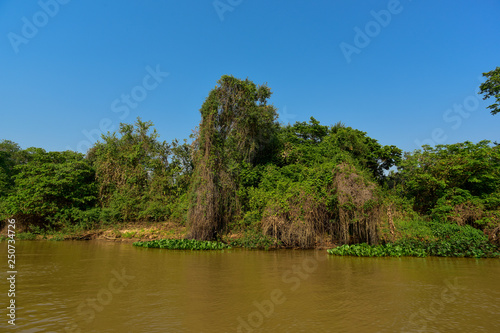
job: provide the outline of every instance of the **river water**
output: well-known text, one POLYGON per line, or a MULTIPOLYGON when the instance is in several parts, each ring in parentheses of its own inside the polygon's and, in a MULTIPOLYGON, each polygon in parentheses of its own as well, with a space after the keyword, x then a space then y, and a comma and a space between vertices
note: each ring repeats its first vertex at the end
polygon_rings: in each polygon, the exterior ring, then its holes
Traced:
POLYGON ((16 248, 17 279, 16 284, 16 327, 8 325, 6 313, 8 285, 6 281, 7 243, 2 241, 0 249, 5 256, 2 272, 2 309, 1 332, 288 332, 500 332, 500 259, 402 258, 365 258, 328 256, 325 251, 282 250, 278 251, 250 251, 238 249, 204 252, 136 248, 130 244, 93 241, 84 242, 18 241, 16 248))

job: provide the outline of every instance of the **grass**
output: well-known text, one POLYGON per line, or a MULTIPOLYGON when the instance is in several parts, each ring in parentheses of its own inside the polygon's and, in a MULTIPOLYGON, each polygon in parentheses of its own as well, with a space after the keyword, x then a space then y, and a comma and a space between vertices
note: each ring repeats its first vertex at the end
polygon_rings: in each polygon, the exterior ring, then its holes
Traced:
POLYGON ((136 231, 128 231, 130 232, 126 232, 122 233, 121 237, 128 239, 132 238, 136 235, 136 231))

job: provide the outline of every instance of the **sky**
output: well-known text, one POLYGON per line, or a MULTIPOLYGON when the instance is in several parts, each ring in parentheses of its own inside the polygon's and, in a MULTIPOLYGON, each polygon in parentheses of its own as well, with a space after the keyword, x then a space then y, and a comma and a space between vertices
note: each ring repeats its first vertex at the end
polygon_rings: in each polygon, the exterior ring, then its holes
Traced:
POLYGON ((486 107, 494 101, 483 101, 477 87, 486 79, 481 75, 500 66, 500 0, 469 1, 457 0, 428 1, 418 0, 343 1, 270 0, 184 0, 180 1, 138 0, 77 1, 61 0, 24 1, 0 0, 0 138, 17 142, 22 148, 41 147, 48 151, 76 150, 85 153, 105 132, 118 130, 120 122, 133 123, 138 118, 153 122, 162 140, 187 139, 200 121, 200 107, 221 76, 226 74, 269 86, 273 93, 269 102, 278 109, 280 122, 284 124, 310 120, 311 115, 326 126, 340 122, 363 131, 384 145, 395 145, 406 151, 412 151, 424 144, 430 145, 482 140, 499 141, 500 115, 493 116, 486 107))

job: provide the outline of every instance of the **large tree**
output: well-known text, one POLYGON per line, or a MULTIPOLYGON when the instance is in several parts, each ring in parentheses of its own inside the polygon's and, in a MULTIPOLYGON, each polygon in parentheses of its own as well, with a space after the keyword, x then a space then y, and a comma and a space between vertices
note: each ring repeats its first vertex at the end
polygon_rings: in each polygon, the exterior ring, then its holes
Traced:
POLYGON ((188 144, 180 144, 175 140, 171 145, 164 141, 160 143, 158 139, 159 135, 151 122, 143 122, 139 117, 135 124, 120 124, 119 132, 106 135, 89 151, 88 156, 96 170, 100 206, 108 211, 112 220, 134 221, 143 220, 164 220, 170 217, 173 202, 187 190, 187 185, 192 167, 190 162, 188 144))
POLYGON ((83 211, 94 207, 96 200, 95 173, 89 162, 85 159, 83 154, 71 151, 57 152, 47 152, 40 148, 29 148, 21 152, 23 156, 23 161, 14 167, 15 175, 15 187, 6 200, 6 211, 8 215, 16 217, 21 227, 27 227, 31 224, 43 226, 77 222, 81 217, 83 211))
POLYGON ((487 78, 485 82, 480 85, 480 94, 484 94, 483 100, 485 100, 491 97, 495 98, 495 102, 488 107, 493 115, 494 115, 500 112, 500 67, 496 67, 496 69, 489 72, 483 73, 483 76, 487 78))
POLYGON ((13 189, 14 185, 14 178, 15 172, 14 168, 20 161, 21 156, 20 152, 21 150, 18 144, 13 142, 9 140, 4 140, 0 142, 0 197, 5 196, 13 189))
POLYGON ((433 209, 440 198, 444 197, 451 191, 458 189, 476 197, 491 201, 491 205, 496 206, 493 201, 497 202, 500 185, 500 147, 492 147, 489 141, 482 141, 476 144, 466 141, 467 142, 447 145, 437 145, 433 148, 425 144, 421 150, 417 150, 412 153, 406 153, 404 159, 398 166, 401 179, 408 196, 414 198, 415 209, 423 213, 428 213, 433 209))
POLYGON ((239 203, 237 195, 241 173, 243 166, 255 163, 265 152, 278 125, 276 121, 277 117, 276 109, 271 105, 267 105, 267 101, 271 95, 270 89, 265 85, 258 86, 247 79, 241 80, 224 74, 218 82, 217 86, 210 92, 200 111, 202 118, 194 145, 194 162, 195 168, 191 189, 190 208, 188 218, 190 229, 190 238, 208 240, 216 238, 230 221, 239 212, 239 203))

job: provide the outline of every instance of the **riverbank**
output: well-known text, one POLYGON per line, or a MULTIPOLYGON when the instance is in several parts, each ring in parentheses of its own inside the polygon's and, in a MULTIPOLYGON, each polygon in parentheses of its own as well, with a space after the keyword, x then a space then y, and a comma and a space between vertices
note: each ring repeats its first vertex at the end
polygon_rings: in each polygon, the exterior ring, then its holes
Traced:
MULTIPOLYGON (((409 256, 476 257, 500 257, 500 246, 490 243, 487 236, 481 231, 470 226, 459 226, 455 224, 419 220, 415 220, 409 223, 400 221, 395 222, 394 233, 389 236, 386 231, 380 229, 381 239, 380 245, 368 245, 364 243, 356 243, 342 246, 332 241, 331 236, 325 234, 321 237, 316 237, 310 249, 327 250, 330 255, 353 256, 409 256)), ((186 239, 188 232, 188 227, 175 222, 136 222, 110 225, 102 225, 97 228, 86 230, 73 230, 65 228, 57 231, 32 228, 28 231, 18 232, 14 237, 19 240, 49 240, 53 241, 76 240, 96 240, 127 243, 186 239)), ((250 249, 299 249, 285 246, 278 239, 265 235, 253 227, 245 230, 233 230, 222 237, 219 241, 229 246, 250 249)), ((7 240, 7 229, 0 230, 0 240, 7 240)))
MULTIPOLYGON (((35 232, 33 231, 16 233, 16 239, 25 240, 52 240, 56 241, 71 240, 101 240, 117 242, 129 242, 155 240, 163 239, 167 238, 172 239, 183 239, 187 233, 186 227, 173 222, 147 222, 145 223, 131 223, 103 226, 89 230, 74 231, 70 230, 35 232)), ((7 229, 5 228, 0 233, 1 238, 7 237, 7 229)))
MULTIPOLYGON (((182 239, 186 238, 188 231, 187 227, 178 223, 172 222, 147 222, 139 223, 129 223, 101 226, 98 228, 87 230, 80 230, 38 231, 27 231, 16 233, 16 239, 23 240, 47 240, 56 241, 79 240, 99 240, 113 242, 120 242, 131 243, 139 241, 148 241, 166 239, 182 239)), ((233 231, 222 237, 222 241, 235 247, 256 248, 268 249, 287 248, 272 238, 253 231, 237 232, 233 231)), ((337 244, 331 241, 330 237, 326 236, 317 239, 313 248, 316 249, 326 250, 336 246, 337 244)), ((7 239, 7 229, 5 228, 0 231, 0 240, 7 239)))

